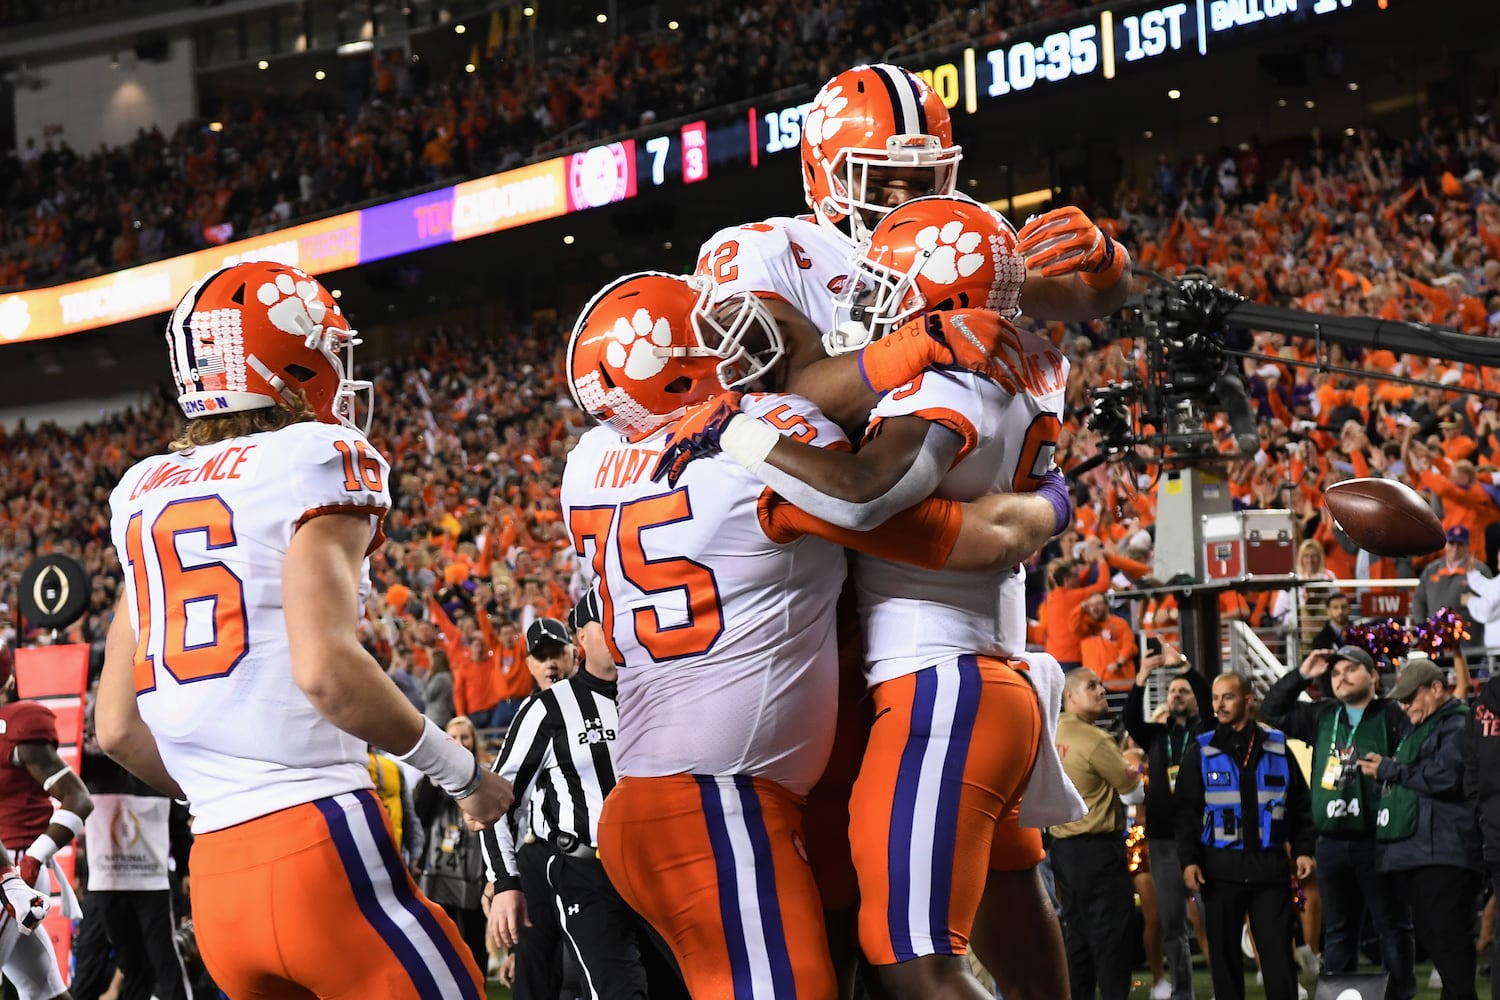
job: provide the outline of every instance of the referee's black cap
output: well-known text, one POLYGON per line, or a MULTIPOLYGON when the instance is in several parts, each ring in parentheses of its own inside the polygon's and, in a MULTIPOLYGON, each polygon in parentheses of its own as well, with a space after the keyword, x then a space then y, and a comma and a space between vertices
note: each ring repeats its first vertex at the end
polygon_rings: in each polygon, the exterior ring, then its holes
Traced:
POLYGON ((531 656, 553 655, 557 650, 549 647, 571 647, 572 640, 567 628, 561 621, 551 618, 536 618, 526 630, 527 651, 531 656))
POLYGON ((597 588, 589 588, 570 612, 568 622, 569 626, 575 633, 585 625, 592 622, 598 622, 602 621, 597 588))

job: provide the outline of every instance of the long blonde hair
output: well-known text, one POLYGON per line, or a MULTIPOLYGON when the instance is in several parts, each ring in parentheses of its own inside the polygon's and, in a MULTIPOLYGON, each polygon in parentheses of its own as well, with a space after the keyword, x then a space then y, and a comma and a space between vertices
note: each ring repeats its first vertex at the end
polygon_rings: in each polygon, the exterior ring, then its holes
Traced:
POLYGON ((188 419, 180 435, 169 444, 171 452, 179 452, 253 434, 275 431, 296 423, 316 420, 317 416, 301 389, 288 394, 292 397, 284 404, 188 419))

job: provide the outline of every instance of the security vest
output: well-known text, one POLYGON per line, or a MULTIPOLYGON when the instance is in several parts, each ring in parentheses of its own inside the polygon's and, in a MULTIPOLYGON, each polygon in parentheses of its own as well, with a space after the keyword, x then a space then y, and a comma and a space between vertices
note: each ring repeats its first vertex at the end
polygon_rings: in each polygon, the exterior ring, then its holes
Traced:
POLYGON ((399 852, 402 846, 403 815, 400 783, 401 777, 399 766, 391 759, 373 751, 368 753, 368 768, 377 795, 391 820, 396 846, 399 852))
POLYGON ((1371 701, 1358 726, 1351 726, 1344 705, 1323 713, 1318 723, 1314 746, 1312 800, 1314 827, 1322 834, 1346 837, 1368 836, 1373 831, 1379 796, 1376 782, 1359 771, 1357 762, 1370 753, 1389 756, 1389 722, 1386 712, 1376 708, 1384 703, 1371 701))
MULTIPOLYGON (((1202 842, 1207 846, 1223 849, 1244 849, 1241 783, 1242 763, 1211 744, 1214 730, 1198 736, 1205 801, 1202 842)), ((1285 816, 1286 797, 1290 783, 1290 762, 1283 732, 1265 727, 1257 727, 1255 746, 1260 750, 1253 773, 1258 804, 1260 841, 1255 847, 1269 849, 1283 842, 1280 828, 1285 816)))

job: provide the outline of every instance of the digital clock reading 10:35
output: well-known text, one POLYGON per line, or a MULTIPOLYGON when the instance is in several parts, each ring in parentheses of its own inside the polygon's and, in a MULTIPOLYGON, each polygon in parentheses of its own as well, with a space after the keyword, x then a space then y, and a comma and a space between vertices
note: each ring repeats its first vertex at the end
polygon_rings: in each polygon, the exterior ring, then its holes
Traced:
POLYGON ((1038 43, 1023 41, 989 50, 985 55, 991 70, 991 79, 986 93, 992 97, 1029 89, 1040 82, 1058 82, 1095 73, 1101 64, 1098 40, 1098 25, 1089 23, 1065 32, 1058 32, 1047 36, 1038 43))

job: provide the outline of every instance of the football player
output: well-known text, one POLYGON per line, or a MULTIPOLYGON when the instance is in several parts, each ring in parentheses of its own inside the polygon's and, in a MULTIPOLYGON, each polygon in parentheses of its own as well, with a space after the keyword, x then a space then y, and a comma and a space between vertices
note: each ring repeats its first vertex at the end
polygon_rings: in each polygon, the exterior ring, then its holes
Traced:
POLYGON ((53 951, 48 940, 45 956, 50 965, 50 972, 45 974, 39 966, 34 978, 26 977, 25 970, 20 970, 13 976, 11 969, 18 948, 35 937, 46 939, 46 934, 36 934, 50 908, 50 897, 29 885, 13 862, 10 853, 4 844, 0 844, 0 917, 0 963, 6 967, 6 974, 22 999, 43 998, 66 998, 70 995, 61 984, 53 951))
MULTIPOLYGON (((1024 594, 1011 572, 977 589, 972 578, 929 573, 877 559, 860 559, 856 572, 875 710, 896 709, 874 735, 858 780, 852 829, 861 881, 860 944, 895 993, 927 996, 978 990, 956 957, 966 949, 988 869, 997 872, 992 881, 1040 897, 1027 877, 1040 860, 1039 835, 1015 825, 1017 801, 1039 752, 1047 755, 1042 774, 1060 779, 1050 737, 998 757, 996 741, 971 741, 968 735, 1006 727, 974 727, 985 718, 1011 718, 1013 733, 1038 720, 1036 700, 987 657, 1018 658, 1024 651, 1024 594), (927 839, 911 840, 916 808, 931 809, 923 780, 943 782, 947 774, 923 776, 902 761, 955 760, 966 791, 927 839), (944 680, 962 685, 966 676, 976 691, 972 712, 954 719, 915 716, 911 700, 928 698, 944 680)), ((678 473, 685 453, 718 447, 787 499, 838 524, 866 527, 887 515, 886 499, 905 507, 938 488, 943 496, 972 497, 998 489, 1044 489, 1059 431, 1067 362, 1045 339, 1009 327, 1027 268, 1015 232, 997 214, 968 200, 929 197, 904 203, 878 222, 837 305, 844 318, 824 341, 831 350, 850 351, 912 320, 964 331, 987 323, 1003 330, 995 357, 1006 369, 991 380, 969 372, 930 373, 882 398, 859 456, 825 453, 785 440, 720 399, 712 422, 686 421, 699 438, 668 441, 662 468, 678 473)), ((1010 978, 1003 949, 982 948, 1003 984, 1058 987, 1061 963, 1029 961, 1031 976, 1010 978)), ((1064 782, 1032 794, 1066 813, 1079 805, 1064 782)), ((1056 692, 1056 665, 1011 663, 1056 692)), ((1055 935, 1047 935, 1045 950, 1057 954, 1055 935)))
MULTIPOLYGON (((0 810, 0 842, 29 845, 16 861, 16 871, 27 886, 48 898, 55 883, 76 909, 76 901, 53 862, 54 855, 78 836, 94 804, 80 777, 59 757, 56 719, 50 709, 40 703, 16 698, 14 675, 0 679, 0 810), (52 799, 60 805, 54 810, 52 799)), ((21 999, 68 997, 49 935, 24 929, 9 942, 0 935, 0 949, 5 977, 16 986, 21 999)))
MULTIPOLYGON (((847 69, 822 85, 804 122, 801 149, 804 200, 811 214, 767 219, 718 231, 700 247, 696 272, 712 278, 723 297, 746 291, 761 296, 783 332, 787 353, 786 390, 809 398, 850 433, 860 433, 877 398, 894 387, 880 383, 880 370, 826 361, 820 342, 835 329, 831 297, 848 283, 850 255, 887 212, 906 201, 929 195, 954 195, 963 149, 954 143, 951 117, 939 97, 920 77, 895 65, 875 64, 847 69)), ((1128 291, 1126 252, 1076 208, 1061 208, 1030 221, 1018 234, 1027 265, 1018 304, 1024 314, 1040 321, 1083 321, 1107 315, 1121 306, 1128 291)))
POLYGON ((482 976, 451 919, 419 893, 400 861, 388 819, 373 792, 365 755, 367 743, 389 750, 453 796, 472 824, 492 824, 512 801, 511 788, 415 709, 358 641, 356 630, 367 585, 367 556, 382 544, 381 521, 389 505, 387 462, 354 424, 355 394, 368 386, 349 377, 356 335, 327 289, 299 268, 249 261, 217 270, 195 282, 170 316, 165 338, 186 424, 171 453, 146 459, 127 471, 111 497, 113 538, 127 583, 109 632, 96 709, 97 736, 105 751, 152 786, 191 803, 196 837, 192 862, 192 906, 201 953, 215 981, 233 996, 482 997, 482 976))
MULTIPOLYGON (((619 667, 618 782, 599 822, 600 854, 621 896, 656 927, 672 947, 693 996, 832 997, 836 986, 823 935, 821 901, 805 858, 799 804, 824 768, 832 738, 838 672, 832 612, 846 570, 842 545, 924 565, 985 571, 1009 562, 1018 550, 1016 525, 990 520, 994 510, 937 500, 894 516, 873 533, 843 530, 785 503, 728 459, 693 462, 672 489, 652 482, 651 474, 686 408, 777 375, 782 342, 760 299, 746 295, 711 313, 709 281, 646 273, 622 279, 602 290, 580 315, 568 347, 568 377, 579 407, 605 425, 585 433, 566 464, 561 495, 564 516, 587 577, 598 580, 607 643, 619 667)), ((848 448, 842 432, 804 399, 776 393, 745 396, 745 410, 814 448, 848 448)), ((1040 518, 1051 531, 1057 516, 1045 499, 1011 497, 1019 521, 1040 518)))

